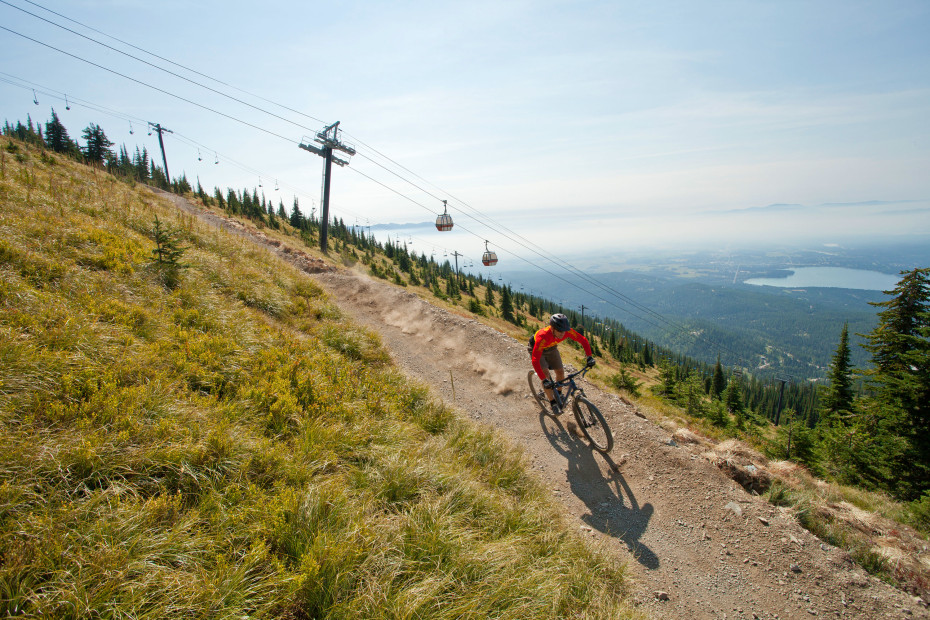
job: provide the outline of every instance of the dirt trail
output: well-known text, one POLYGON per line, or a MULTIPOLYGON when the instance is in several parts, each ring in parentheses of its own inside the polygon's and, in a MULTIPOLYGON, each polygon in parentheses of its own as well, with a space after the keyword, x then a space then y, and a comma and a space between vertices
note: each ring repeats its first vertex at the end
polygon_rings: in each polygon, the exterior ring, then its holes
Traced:
MULTIPOLYGON (((705 447, 675 442, 666 430, 643 418, 617 397, 586 383, 585 391, 607 417, 617 442, 610 456, 602 456, 569 431, 570 413, 557 419, 542 414, 529 395, 526 380, 529 364, 525 344, 471 319, 446 312, 393 285, 347 270, 312 274, 345 312, 381 335, 397 366, 469 417, 497 428, 528 453, 534 473, 562 504, 570 522, 628 562, 640 608, 656 618, 930 618, 930 613, 909 595, 866 574, 844 552, 823 543, 801 527, 790 513, 750 494, 701 455, 705 447)), ((177 205, 203 218, 202 209, 168 194, 177 205)), ((212 215, 204 219, 215 225, 230 226, 222 219, 212 215)), ((269 246, 282 257, 293 261, 293 255, 269 246)))

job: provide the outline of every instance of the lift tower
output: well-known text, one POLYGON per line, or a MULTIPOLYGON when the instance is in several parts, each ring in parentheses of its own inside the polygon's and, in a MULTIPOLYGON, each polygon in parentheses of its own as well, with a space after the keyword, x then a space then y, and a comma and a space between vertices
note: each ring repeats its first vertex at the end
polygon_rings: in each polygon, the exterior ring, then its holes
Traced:
POLYGON ((322 207, 320 237, 321 252, 327 253, 327 243, 329 212, 329 203, 332 162, 344 167, 350 162, 338 158, 333 155, 334 149, 343 152, 350 156, 355 155, 356 151, 354 147, 343 143, 340 139, 339 120, 316 134, 312 141, 319 143, 322 147, 314 146, 305 136, 298 147, 325 158, 323 181, 324 186, 322 207))
MULTIPOLYGON (((159 144, 163 158, 165 176, 169 189, 171 186, 171 181, 167 163, 166 155, 163 140, 163 133, 173 133, 171 130, 163 127, 158 123, 154 123, 148 122, 149 126, 157 132, 158 136, 159 144)), ((149 135, 151 135, 150 131, 149 135)))

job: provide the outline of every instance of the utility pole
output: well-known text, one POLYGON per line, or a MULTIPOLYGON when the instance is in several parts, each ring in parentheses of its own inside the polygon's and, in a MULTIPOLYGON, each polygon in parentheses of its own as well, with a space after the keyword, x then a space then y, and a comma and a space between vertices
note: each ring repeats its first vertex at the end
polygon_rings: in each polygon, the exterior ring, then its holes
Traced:
POLYGON ((316 134, 312 140, 322 145, 322 148, 314 146, 305 137, 298 147, 325 158, 323 183, 324 184, 320 234, 320 245, 322 252, 327 253, 327 243, 329 212, 329 203, 332 163, 342 166, 348 165, 348 161, 334 157, 333 151, 338 150, 351 156, 356 154, 355 148, 340 141, 338 127, 341 122, 337 121, 316 134))
POLYGON ((458 276, 459 269, 458 268, 458 257, 464 255, 459 254, 456 250, 455 252, 454 250, 453 255, 455 257, 456 269, 456 275, 458 276))
POLYGON ((584 331, 584 312, 586 308, 582 303, 581 308, 581 323, 582 331, 584 331))
POLYGON ((163 141, 163 132, 173 133, 170 129, 164 128, 158 123, 153 123, 149 122, 149 124, 158 134, 158 139, 163 159, 166 181, 170 188, 171 182, 170 176, 168 168, 165 149, 163 141))

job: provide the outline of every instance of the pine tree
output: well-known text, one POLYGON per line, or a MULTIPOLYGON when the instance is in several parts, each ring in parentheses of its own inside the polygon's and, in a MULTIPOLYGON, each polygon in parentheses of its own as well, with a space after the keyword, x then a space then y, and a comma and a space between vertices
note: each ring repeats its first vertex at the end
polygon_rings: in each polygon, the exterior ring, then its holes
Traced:
POLYGON ((164 170, 160 166, 155 165, 154 161, 150 161, 150 169, 147 177, 151 185, 166 190, 170 189, 164 170))
POLYGON ((741 389, 738 382, 731 380, 724 391, 722 400, 723 400, 729 412, 734 413, 740 412, 743 408, 741 389))
POLYGON ((94 123, 90 123, 81 134, 86 143, 84 150, 85 157, 90 164, 102 166, 108 161, 114 157, 110 148, 114 144, 107 137, 102 128, 94 123))
POLYGON ((67 130, 61 122, 53 107, 51 113, 52 115, 51 120, 46 123, 45 138, 45 142, 47 147, 56 152, 63 153, 70 153, 74 152, 76 146, 69 136, 67 130))
POLYGON ((172 191, 177 194, 182 195, 192 192, 192 188, 189 182, 186 177, 186 173, 182 173, 181 177, 176 179, 172 184, 172 191))
POLYGON ((718 355, 712 378, 711 387, 711 396, 715 399, 719 399, 725 390, 727 382, 723 372, 719 354, 718 355))
POLYGON ((179 271, 187 265, 180 264, 180 260, 187 248, 182 246, 178 232, 162 224, 156 215, 152 231, 152 236, 156 246, 152 251, 152 256, 160 270, 162 279, 165 285, 172 289, 176 287, 179 281, 179 271))
POLYGON ((297 229, 302 229, 304 219, 299 208, 298 198, 295 195, 290 217, 290 225, 297 229))
POLYGON ((659 363, 661 380, 662 392, 665 396, 669 396, 674 393, 676 385, 676 368, 671 364, 667 358, 662 358, 659 363))
POLYGON ((197 189, 196 194, 200 199, 203 205, 207 206, 209 203, 209 199, 205 192, 204 188, 203 188, 199 179, 199 174, 197 180, 197 189))
POLYGON ((881 405, 894 411, 893 415, 898 421, 896 433, 907 442, 904 459, 896 471, 900 477, 895 492, 908 499, 914 499, 930 488, 930 267, 902 273, 903 277, 894 289, 884 293, 894 296, 889 300, 871 304, 885 309, 878 313, 879 323, 867 337, 868 343, 863 345, 872 355, 873 369, 867 373, 881 405))
POLYGON ((704 393, 703 386, 703 381, 699 374, 693 373, 687 376, 682 390, 686 399, 686 405, 688 414, 694 416, 702 416, 706 414, 706 408, 702 397, 704 393))
POLYGON ((135 177, 144 183, 150 179, 149 173, 149 156, 145 147, 142 148, 141 154, 137 145, 133 160, 133 164, 135 168, 135 177))
POLYGON ((130 177, 134 176, 134 167, 128 153, 125 143, 120 146, 118 161, 118 169, 121 175, 130 177))
POLYGON ((242 207, 237 194, 232 188, 227 188, 227 195, 226 199, 227 209, 230 214, 237 215, 242 213, 242 207))
POLYGON ((502 288, 501 301, 501 317, 505 320, 511 322, 515 321, 514 311, 511 294, 508 285, 502 288))
POLYGON ((253 217, 257 212, 257 207, 253 207, 252 197, 249 191, 246 190, 241 193, 240 205, 241 203, 242 214, 248 217, 253 217))
POLYGON ((833 358, 829 378, 829 383, 823 400, 821 418, 825 424, 833 424, 839 416, 848 415, 852 410, 854 395, 852 387, 852 380, 848 331, 848 323, 843 326, 839 345, 833 358))

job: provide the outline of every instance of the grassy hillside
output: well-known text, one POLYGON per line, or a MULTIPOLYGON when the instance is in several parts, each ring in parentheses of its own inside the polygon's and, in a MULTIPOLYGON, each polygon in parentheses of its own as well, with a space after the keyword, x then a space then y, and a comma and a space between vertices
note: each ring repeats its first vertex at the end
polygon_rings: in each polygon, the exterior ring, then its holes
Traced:
POLYGON ((521 454, 490 432, 461 421, 394 369, 376 336, 350 323, 306 275, 240 239, 198 225, 146 191, 67 160, 4 138, 0 155, 0 480, 0 614, 39 617, 434 618, 625 617, 623 568, 570 534, 544 491, 528 477, 521 454), (155 217, 166 242, 186 247, 177 266, 153 257, 155 217))

